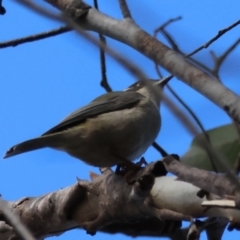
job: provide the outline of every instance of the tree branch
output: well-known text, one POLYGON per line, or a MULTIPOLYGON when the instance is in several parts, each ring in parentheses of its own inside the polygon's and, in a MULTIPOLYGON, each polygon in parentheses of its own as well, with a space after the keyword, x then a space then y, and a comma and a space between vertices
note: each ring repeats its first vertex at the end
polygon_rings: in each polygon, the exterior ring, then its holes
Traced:
MULTIPOLYGON (((3 218, 5 220, 1 227, 0 228, 0 235, 2 231, 3 232, 10 232, 11 234, 11 238, 16 238, 17 236, 15 235, 17 235, 26 240, 35 240, 35 239, 29 231, 20 220, 19 216, 13 213, 10 208, 10 204, 4 201, 0 198, 0 218, 3 218), (11 228, 9 224, 11 224, 12 227, 11 228)), ((11 207, 14 207, 12 204, 11 207)))
POLYGON ((0 48, 12 47, 16 47, 18 45, 35 41, 40 40, 51 37, 64 33, 71 31, 71 29, 65 26, 52 30, 48 31, 42 33, 29 36, 21 38, 15 39, 13 40, 0 43, 0 48))
POLYGON ((210 193, 212 193, 222 197, 229 195, 236 197, 236 205, 240 210, 240 194, 236 186, 232 184, 232 183, 227 176, 222 175, 218 175, 207 171, 192 167, 187 166, 169 157, 166 157, 163 161, 165 166, 167 170, 168 171, 176 175, 182 180, 190 183, 210 193), (208 183, 211 182, 211 184, 208 183))
MULTIPOLYGON (((240 211, 236 209, 223 209, 220 207, 210 208, 201 206, 203 202, 210 198, 205 197, 201 199, 197 195, 201 188, 196 187, 189 183, 177 180, 175 177, 169 177, 159 176, 162 166, 162 162, 154 162, 134 174, 136 181, 130 185, 126 183, 125 176, 118 175, 110 171, 106 171, 103 175, 91 174, 92 182, 79 180, 73 185, 57 191, 38 197, 28 197, 15 202, 8 203, 12 209, 20 218, 32 232, 36 238, 41 239, 45 237, 58 235, 65 231, 78 227, 83 228, 92 234, 99 230, 110 233, 117 233, 121 232, 131 236, 165 236, 172 237, 180 231, 179 227, 182 227, 178 220, 190 220, 189 216, 194 217, 226 217, 231 222, 235 224, 240 224, 240 211)), ((0 231, 0 236, 1 240, 7 240, 12 234, 10 223, 0 214, 0 223, 6 224, 4 233, 0 231)), ((170 157, 166 157, 163 161, 169 169, 171 168, 168 161, 170 157)), ((188 167, 196 179, 199 177, 193 168, 188 167)), ((221 175, 215 175, 215 181, 222 181, 221 175)), ((211 199, 217 199, 219 197, 211 193, 211 199)), ((207 183, 206 188, 209 188, 207 183)))
POLYGON ((123 17, 126 18, 133 20, 132 19, 131 13, 130 11, 127 4, 126 0, 119 0, 119 3, 123 17))
POLYGON ((201 46, 192 52, 186 55, 185 57, 187 57, 191 56, 195 54, 201 50, 205 48, 209 48, 207 47, 212 44, 212 43, 218 39, 224 34, 229 31, 233 28, 240 24, 240 20, 237 21, 231 25, 226 28, 223 29, 218 32, 218 34, 206 43, 201 46))
POLYGON ((210 53, 214 61, 214 67, 212 71, 212 74, 218 78, 219 78, 219 71, 224 61, 227 57, 238 45, 239 43, 240 45, 240 39, 239 39, 229 47, 221 56, 217 57, 213 51, 210 51, 210 53))
MULTIPOLYGON (((132 47, 141 53, 159 64, 178 78, 202 94, 227 112, 234 120, 240 123, 240 97, 224 86, 213 77, 210 76, 173 51, 171 50, 162 43, 152 37, 138 27, 138 26, 131 22, 123 20, 121 21, 111 18, 99 12, 95 8, 90 8, 84 21, 78 21, 79 25, 87 30, 95 31, 102 34, 122 42, 132 47)), ((55 6, 65 11, 69 11, 69 7, 71 2, 70 0, 46 0, 55 6)), ((71 11, 76 11, 76 7, 72 6, 71 11)))
MULTIPOLYGON (((104 48, 99 47, 100 54, 100 58, 101 74, 102 78, 100 84, 107 92, 112 92, 112 89, 109 84, 107 79, 106 70, 106 66, 105 53, 104 48)), ((99 38, 101 43, 104 45, 106 45, 106 39, 103 35, 99 34, 99 38)), ((98 8, 98 1, 96 0, 94 0, 94 6, 97 10, 98 8)))

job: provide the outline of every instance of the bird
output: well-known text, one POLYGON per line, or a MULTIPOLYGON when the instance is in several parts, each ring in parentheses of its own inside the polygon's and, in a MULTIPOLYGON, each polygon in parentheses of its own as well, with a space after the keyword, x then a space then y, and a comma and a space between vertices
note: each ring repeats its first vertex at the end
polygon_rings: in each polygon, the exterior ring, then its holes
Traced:
POLYGON ((26 152, 47 147, 63 151, 76 158, 90 165, 98 167, 111 167, 115 165, 133 163, 133 161, 141 157, 155 140, 160 130, 161 122, 161 118, 159 109, 162 98, 162 91, 164 86, 171 78, 167 77, 159 80, 146 80, 136 82, 123 91, 116 91, 107 93, 100 96, 95 99, 87 105, 73 112, 64 119, 58 124, 40 136, 20 143, 12 147, 8 150, 3 158, 8 158, 26 152))

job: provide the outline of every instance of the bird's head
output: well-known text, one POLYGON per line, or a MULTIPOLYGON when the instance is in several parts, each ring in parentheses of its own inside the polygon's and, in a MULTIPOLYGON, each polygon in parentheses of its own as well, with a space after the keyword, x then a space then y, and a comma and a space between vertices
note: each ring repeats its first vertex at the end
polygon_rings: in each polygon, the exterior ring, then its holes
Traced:
POLYGON ((158 80, 149 80, 139 81, 129 86, 125 91, 133 91, 138 92, 143 95, 152 100, 152 101, 158 108, 160 105, 160 104, 162 97, 162 91, 164 87, 169 81, 172 77, 173 76, 169 76, 158 80))

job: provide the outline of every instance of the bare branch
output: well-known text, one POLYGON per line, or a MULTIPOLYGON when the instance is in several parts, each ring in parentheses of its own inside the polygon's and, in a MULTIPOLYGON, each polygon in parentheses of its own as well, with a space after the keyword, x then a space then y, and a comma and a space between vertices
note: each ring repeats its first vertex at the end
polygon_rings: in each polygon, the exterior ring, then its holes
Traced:
POLYGON ((119 0, 119 4, 122 12, 123 17, 126 18, 131 19, 132 21, 132 17, 126 1, 127 0, 119 0))
POLYGON ((15 39, 13 40, 0 43, 0 48, 12 47, 16 47, 17 45, 26 43, 35 41, 40 40, 51 37, 64 33, 71 31, 71 29, 65 26, 52 30, 48 31, 42 33, 29 36, 21 38, 15 39))
MULTIPOLYGON (((214 164, 214 166, 218 166, 225 170, 228 177, 232 184, 237 187, 237 189, 240 193, 240 182, 238 181, 238 177, 234 174, 229 164, 225 159, 224 156, 222 156, 217 152, 214 150, 212 146, 209 142, 205 137, 201 139, 199 139, 198 144, 202 149, 206 150, 207 153, 210 157, 214 164)), ((186 129, 194 136, 199 134, 199 132, 195 125, 176 105, 170 99, 165 96, 164 96, 163 100, 170 110, 177 116, 179 120, 186 129)))
POLYGON ((219 77, 219 71, 222 65, 222 64, 224 61, 228 56, 240 43, 240 39, 238 39, 235 43, 230 46, 221 56, 217 57, 213 51, 210 51, 210 53, 214 61, 214 67, 212 71, 211 71, 213 75, 217 77, 218 79, 219 77))
POLYGON ((210 45, 215 41, 218 39, 224 34, 229 31, 233 28, 237 26, 239 23, 240 25, 240 20, 237 21, 231 25, 226 28, 219 31, 218 34, 206 43, 201 46, 192 52, 186 55, 185 57, 187 57, 191 56, 195 54, 201 50, 205 48, 208 48, 209 46, 210 45))
MULTIPOLYGON (((173 95, 187 111, 190 115, 195 121, 202 131, 206 137, 207 140, 210 141, 209 137, 201 122, 193 111, 180 97, 172 88, 168 83, 167 86, 167 87, 169 90, 173 95)), ((185 55, 179 48, 178 46, 171 36, 165 30, 166 27, 172 23, 178 21, 182 19, 182 17, 181 16, 174 18, 170 19, 165 23, 156 29, 155 29, 154 33, 154 37, 156 37, 158 32, 161 31, 163 32, 170 43, 174 50, 184 55, 185 55)), ((155 62, 156 71, 160 78, 162 78, 162 76, 160 72, 157 64, 155 62)), ((212 164, 214 165, 213 162, 212 164)))
MULTIPOLYGON (((175 21, 183 19, 180 17, 175 18, 171 19, 165 23, 161 26, 157 28, 154 32, 154 36, 156 37, 158 32, 161 32, 166 39, 169 43, 173 50, 177 52, 183 56, 183 58, 186 54, 181 50, 180 49, 178 45, 171 35, 167 31, 165 28, 171 23, 175 22, 175 21)), ((210 73, 211 73, 211 69, 207 66, 199 61, 191 57, 187 58, 192 62, 206 71, 210 73)))
POLYGON ((162 155, 162 157, 168 156, 166 155, 169 155, 160 145, 155 142, 151 145, 162 155))
MULTIPOLYGON (((226 111, 228 115, 240 122, 240 100, 239 96, 231 91, 220 83, 216 81, 216 79, 203 71, 190 62, 184 59, 166 46, 149 35, 138 27, 137 25, 130 21, 120 21, 101 13, 94 8, 90 8, 86 16, 83 21, 77 20, 78 25, 87 30, 91 30, 102 34, 122 42, 134 48, 144 55, 156 62, 170 72, 175 76, 202 94, 214 103, 226 111), (216 89, 213 92, 212 89, 216 89)), ((73 1, 67 0, 46 0, 56 7, 66 12, 66 8, 73 1)), ((71 6, 71 16, 76 19, 79 10, 71 6), (74 17, 74 11, 76 15, 74 17)), ((131 73, 135 72, 131 69, 131 73)))
MULTIPOLYGON (((76 7, 78 7, 77 12, 74 4, 78 4, 75 2, 69 6, 60 1, 60 4, 62 4, 66 7, 68 12, 66 12, 61 15, 57 15, 39 6, 32 2, 25 0, 16 0, 16 1, 37 12, 51 19, 58 21, 67 23, 70 27, 76 30, 79 34, 93 44, 98 46, 106 52, 115 60, 127 70, 132 74, 137 77, 139 81, 144 81, 154 91, 158 91, 147 81, 148 79, 142 70, 122 55, 117 53, 116 51, 99 41, 94 37, 86 32, 79 24, 69 18, 69 13, 73 19, 78 18, 76 19, 82 18, 86 19, 86 15, 88 15, 89 6, 83 2, 79 3, 81 4, 76 7)), ((135 27, 138 26, 133 23, 135 27)), ((53 1, 49 0, 47 1, 53 1)))
POLYGON ((0 212, 2 212, 5 217, 10 223, 18 235, 22 237, 23 239, 28 240, 35 240, 35 239, 29 231, 22 223, 19 218, 19 216, 15 215, 10 209, 7 203, 0 198, 0 212))
MULTIPOLYGON (((233 185, 230 178, 226 176, 220 174, 216 174, 208 171, 203 170, 193 167, 187 166, 183 164, 169 156, 163 159, 164 164, 166 168, 166 170, 178 176, 179 179, 190 183, 210 193, 216 194, 217 195, 221 197, 225 197, 226 195, 230 195, 236 197, 240 196, 239 192, 237 188, 237 184, 233 185)), ((240 207, 239 203, 235 202, 238 206, 239 209, 240 207)), ((237 177, 237 181, 239 182, 239 180, 237 177)))
MULTIPOLYGON (((107 92, 111 92, 112 90, 108 82, 106 72, 106 67, 105 54, 104 49, 100 47, 99 50, 100 48, 100 57, 101 73, 102 79, 100 83, 100 84, 107 92)), ((101 43, 104 45, 106 45, 106 38, 101 34, 99 34, 99 38, 101 43)), ((98 1, 96 0, 94 0, 94 5, 97 10, 98 8, 98 1)))
MULTIPOLYGON (((198 119, 194 113, 171 88, 168 84, 167 86, 168 88, 175 97, 187 110, 196 122, 201 129, 205 136, 207 141, 211 144, 210 139, 208 135, 203 127, 201 123, 198 119)), ((175 51, 179 52, 182 54, 183 54, 176 43, 175 42, 170 35, 166 32, 164 28, 171 23, 177 20, 182 19, 180 18, 174 18, 176 19, 171 19, 164 24, 162 26, 155 30, 154 35, 155 37, 158 31, 162 31, 165 35, 167 39, 170 43, 175 51)), ((213 70, 207 69, 210 72, 215 73, 215 76, 218 76, 218 72, 222 63, 228 55, 238 44, 240 40, 239 38, 221 57, 217 58, 215 56, 215 67, 213 70)), ((215 172, 219 172, 217 170, 217 167, 212 156, 208 150, 207 153, 211 162, 213 168, 215 172)), ((160 76, 160 71, 159 73, 158 68, 156 65, 157 72, 160 76)), ((238 164, 236 167, 236 171, 238 171, 238 164)), ((198 65, 202 66, 202 64, 200 65, 197 61, 198 65)), ((238 123, 235 124, 238 126, 238 123)))
MULTIPOLYGON (((187 111, 197 124, 201 130, 205 137, 207 142, 208 142, 212 147, 210 138, 209 136, 202 124, 200 120, 198 118, 194 112, 179 96, 170 86, 171 85, 167 84, 167 87, 173 95, 187 111)), ((212 167, 212 169, 216 172, 218 172, 217 163, 216 164, 211 154, 208 153, 208 151, 206 151, 209 157, 212 167)))
MULTIPOLYGON (((194 63, 203 69, 212 74, 216 77, 219 78, 219 74, 218 73, 223 62, 230 53, 230 52, 234 50, 235 48, 239 43, 240 39, 239 39, 231 46, 226 50, 226 52, 219 57, 216 57, 216 56, 213 51, 210 51, 214 61, 214 65, 215 65, 213 69, 211 69, 207 66, 199 61, 191 57, 189 57, 182 51, 181 51, 176 42, 170 34, 166 31, 165 27, 169 25, 169 24, 181 19, 181 17, 179 17, 171 19, 165 23, 161 26, 157 28, 154 32, 154 36, 156 37, 158 32, 161 32, 165 37, 169 43, 172 47, 172 49, 181 54, 183 57, 188 58, 194 63)), ((156 65, 156 69, 159 74, 159 70, 156 65)))
POLYGON ((80 26, 70 19, 66 15, 62 15, 60 16, 52 13, 36 5, 31 2, 29 2, 26 0, 15 0, 18 2, 32 9, 37 12, 50 18, 58 21, 65 22, 68 24, 78 32, 83 37, 93 44, 100 47, 106 52, 114 59, 128 70, 131 74, 136 75, 138 79, 147 79, 143 72, 131 62, 123 56, 119 54, 114 50, 108 46, 100 42, 82 29, 80 26))
MULTIPOLYGON (((193 111, 180 97, 171 87, 168 83, 167 86, 167 87, 169 90, 173 95, 187 111, 196 122, 208 140, 210 141, 209 137, 201 122, 193 111)), ((165 31, 165 27, 174 22, 181 20, 183 18, 180 16, 172 19, 170 19, 165 23, 156 29, 155 29, 154 33, 154 37, 156 37, 158 32, 161 31, 164 33, 167 39, 170 43, 174 50, 184 55, 182 51, 181 51, 176 43, 170 35, 165 31)), ((155 67, 158 74, 161 79, 162 76, 157 65, 155 62, 155 67)), ((216 169, 213 162, 212 161, 213 168, 216 169)))
MULTIPOLYGON (((101 71, 102 79, 100 83, 103 88, 108 92, 112 92, 112 89, 109 84, 107 79, 106 70, 106 66, 105 53, 103 49, 104 48, 100 48, 100 55, 101 71)), ((103 35, 99 34, 99 38, 102 43, 106 45, 106 39, 103 35)))
MULTIPOLYGON (((181 181, 177 181, 175 177, 156 177, 159 173, 159 166, 163 164, 159 161, 150 164, 136 173, 136 182, 130 185, 126 183, 125 177, 116 174, 111 171, 107 171, 102 175, 95 175, 91 182, 79 180, 74 185, 37 197, 28 197, 15 202, 11 203, 12 209, 29 228, 36 238, 41 239, 48 236, 58 235, 68 230, 79 227, 84 228, 93 233, 95 229, 110 233, 121 232, 131 236, 167 236, 171 237, 176 236, 175 229, 179 234, 183 234, 182 230, 177 230, 181 225, 180 219, 190 220, 189 215, 196 217, 212 216, 217 217, 225 217, 229 220, 240 224, 240 211, 235 209, 230 209, 214 208, 208 209, 200 206, 206 199, 199 198, 196 194, 200 189, 188 183, 181 181), (189 199, 191 199, 191 208, 189 208, 189 199), (177 220, 172 222, 171 218, 177 220), (164 227, 171 228, 168 230, 164 227)), ((10 235, 4 235, 0 231, 0 236, 1 240, 8 240, 10 235)), ((215 181, 221 182, 222 178, 220 175, 216 175, 215 181)), ((10 227, 6 225, 5 230, 11 231, 10 227)), ((194 168, 188 167, 192 173, 194 168)), ((196 174, 195 179, 200 178, 196 174)), ((3 220, 0 215, 0 221, 5 221, 3 220)))
POLYGON ((162 25, 156 29, 154 31, 154 37, 156 37, 157 33, 163 29, 164 29, 169 25, 174 22, 175 22, 183 19, 181 18, 183 17, 179 16, 178 17, 170 19, 167 21, 162 25))
POLYGON ((195 121, 207 139, 210 141, 210 139, 203 125, 192 109, 183 101, 180 97, 172 88, 168 83, 167 87, 169 90, 173 95, 187 111, 195 121))
MULTIPOLYGON (((190 115, 195 121, 202 131, 207 140, 211 145, 210 139, 208 135, 201 122, 193 111, 179 96, 170 86, 171 85, 167 84, 167 87, 169 90, 173 95, 187 111, 190 115)), ((161 26, 154 31, 154 34, 155 38, 157 34, 160 30, 161 31, 163 32, 175 51, 179 52, 183 55, 184 55, 181 51, 176 43, 170 35, 166 32, 165 27, 169 25, 169 24, 181 19, 181 17, 176 17, 178 18, 171 19, 161 26)), ((217 167, 210 155, 209 156, 209 157, 212 167, 215 172, 219 172, 217 170, 217 167)), ((160 72, 157 64, 155 62, 155 67, 159 77, 161 77, 161 73, 160 72)))
MULTIPOLYGON (((136 181, 130 185, 126 182, 125 176, 120 176, 110 171, 105 171, 103 175, 96 175, 92 178, 92 182, 78 180, 78 182, 72 186, 35 198, 26 198, 15 203, 14 212, 20 216, 22 221, 26 223, 36 237, 40 239, 49 235, 54 235, 67 230, 78 226, 84 228, 88 233, 93 234, 97 231, 113 225, 122 223, 129 224, 133 220, 144 220, 147 216, 151 219, 159 219, 163 222, 165 219, 177 221, 186 220, 191 220, 190 216, 167 209, 160 208, 156 208, 151 204, 149 199, 151 190, 154 184, 155 178, 159 174, 158 169, 159 162, 149 164, 147 167, 141 169, 135 173, 136 181), (128 218, 130 222, 125 222, 128 218)), ((0 233, 1 240, 6 240, 2 238, 0 233)), ((157 230, 153 229, 153 232, 157 230)))

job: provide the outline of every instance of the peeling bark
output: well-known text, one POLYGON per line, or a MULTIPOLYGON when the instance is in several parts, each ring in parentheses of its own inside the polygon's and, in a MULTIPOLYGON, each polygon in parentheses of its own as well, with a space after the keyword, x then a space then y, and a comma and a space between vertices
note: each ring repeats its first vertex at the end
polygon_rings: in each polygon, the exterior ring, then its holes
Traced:
MULTIPOLYGON (((84 228, 89 234, 94 234, 98 231, 102 231, 110 233, 117 233, 121 232, 131 236, 168 236, 174 239, 177 233, 186 237, 189 231, 185 229, 180 229, 182 220, 192 221, 193 218, 206 217, 224 217, 228 219, 234 227, 239 226, 240 220, 240 211, 236 209, 224 209, 217 207, 211 208, 201 206, 207 197, 199 198, 196 193, 201 189, 190 184, 173 177, 160 176, 162 171, 161 166, 162 162, 154 162, 134 173, 136 180, 131 184, 127 183, 125 175, 120 175, 110 171, 103 171, 103 175, 91 174, 92 182, 79 180, 73 185, 57 191, 38 197, 26 197, 14 202, 8 202, 8 206, 16 213, 37 239, 43 239, 48 236, 57 235, 74 228, 84 228)), ((4 217, 0 210, 0 239, 5 240, 12 236, 17 239, 14 231, 12 227, 4 217)), ((220 197, 211 193, 211 198, 216 199, 220 197)), ((170 158, 166 157, 164 162, 170 158)))
POLYGON ((163 160, 165 166, 168 171, 176 175, 179 179, 190 183, 202 189, 198 194, 199 198, 205 195, 209 198, 212 197, 207 193, 212 193, 217 195, 223 198, 225 197, 229 198, 230 196, 232 200, 235 200, 235 204, 239 209, 240 204, 240 200, 239 191, 236 185, 233 185, 231 180, 224 174, 218 174, 211 172, 192 167, 182 164, 178 161, 169 156, 163 160), (204 194, 202 196, 203 190, 204 194))

